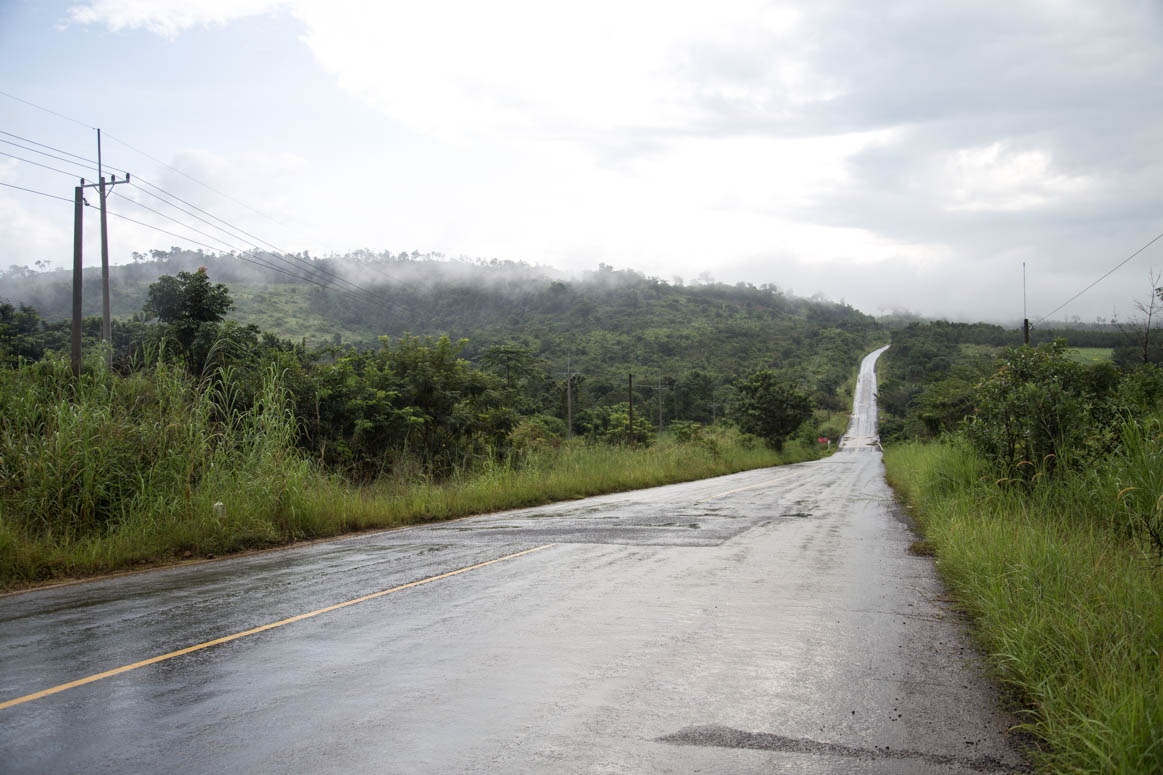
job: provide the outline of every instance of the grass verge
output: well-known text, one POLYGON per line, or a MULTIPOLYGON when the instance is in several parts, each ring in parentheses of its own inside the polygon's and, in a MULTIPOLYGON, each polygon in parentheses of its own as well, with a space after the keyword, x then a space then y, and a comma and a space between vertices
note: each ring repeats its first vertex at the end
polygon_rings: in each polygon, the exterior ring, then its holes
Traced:
POLYGON ((1029 489, 1001 486, 983 463, 970 452, 947 443, 908 444, 890 447, 884 456, 890 482, 912 510, 944 578, 976 624, 978 636, 999 679, 1016 690, 1024 705, 1021 728, 1041 742, 1035 762, 1046 773, 1163 773, 1163 567, 1154 547, 1133 529, 1138 510, 1160 508, 1163 438, 1155 425, 1153 438, 1143 438, 1110 466, 1037 483, 1029 489))
POLYGON ((778 454, 728 428, 705 430, 684 443, 666 436, 647 449, 572 442, 553 448, 528 448, 500 460, 487 460, 437 483, 419 472, 401 473, 358 487, 310 462, 294 445, 295 425, 275 371, 269 373, 253 406, 242 406, 227 386, 200 391, 165 364, 121 379, 102 370, 87 370, 78 383, 67 377, 68 363, 59 359, 39 362, 20 370, 0 370, 0 466, 0 588, 6 589, 169 562, 186 557, 206 557, 371 529, 420 523, 713 476, 819 457, 814 444, 793 441, 778 454))

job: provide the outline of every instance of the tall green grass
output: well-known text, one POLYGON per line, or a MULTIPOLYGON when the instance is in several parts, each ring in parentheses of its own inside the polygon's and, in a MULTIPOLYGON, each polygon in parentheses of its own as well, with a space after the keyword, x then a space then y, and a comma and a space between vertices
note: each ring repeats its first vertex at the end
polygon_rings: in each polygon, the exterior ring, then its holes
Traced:
POLYGON ((969 450, 951 443, 912 444, 888 448, 885 458, 889 479, 913 510, 929 544, 935 549, 942 574, 975 622, 980 639, 1000 680, 1015 688, 1024 705, 1021 727, 1042 743, 1036 762, 1047 773, 1163 773, 1163 558, 1150 532, 1163 522, 1163 427, 1153 421, 1125 427, 1123 450, 1106 465, 1021 485, 1004 481, 969 450))
POLYGON ((295 425, 277 374, 269 372, 253 405, 241 408, 229 387, 197 386, 183 371, 160 360, 152 369, 123 378, 91 363, 75 382, 67 360, 52 358, 16 369, 0 369, 0 486, 0 579, 7 584, 67 574, 108 570, 194 549, 207 538, 223 549, 280 541, 286 534, 285 525, 293 523, 303 492, 320 477, 293 447, 295 425), (213 506, 222 499, 232 502, 229 511, 213 506))
POLYGON ((64 577, 113 571, 190 556, 210 556, 364 529, 397 526, 692 479, 811 458, 820 454, 810 445, 795 442, 777 454, 729 429, 719 429, 684 443, 666 437, 647 449, 576 442, 485 459, 438 482, 418 467, 401 466, 371 486, 359 487, 321 469, 294 446, 296 426, 277 373, 269 371, 254 403, 242 406, 227 369, 201 385, 163 361, 123 378, 92 362, 75 382, 67 360, 54 358, 0 372, 0 586, 11 587, 64 577))

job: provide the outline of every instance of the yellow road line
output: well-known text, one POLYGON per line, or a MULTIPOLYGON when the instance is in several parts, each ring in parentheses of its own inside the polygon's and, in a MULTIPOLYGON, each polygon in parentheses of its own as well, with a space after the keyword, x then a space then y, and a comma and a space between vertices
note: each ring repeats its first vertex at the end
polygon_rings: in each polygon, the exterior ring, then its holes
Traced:
POLYGON ((706 497, 694 502, 699 503, 723 497, 748 490, 765 487, 775 483, 798 475, 801 471, 756 484, 731 490, 706 497))
POLYGON ((542 550, 556 544, 546 544, 529 549, 394 587, 278 621, 120 667, 0 703, 0 710, 31 701, 146 666, 269 630, 373 599, 395 592, 429 583, 542 550))

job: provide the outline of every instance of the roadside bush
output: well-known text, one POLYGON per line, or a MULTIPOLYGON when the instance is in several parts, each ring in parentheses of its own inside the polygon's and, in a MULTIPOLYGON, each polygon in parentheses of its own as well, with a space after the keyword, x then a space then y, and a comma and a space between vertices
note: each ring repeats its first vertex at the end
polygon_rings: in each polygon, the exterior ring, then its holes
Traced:
POLYGON ((342 350, 333 361, 299 374, 293 384, 297 412, 305 433, 300 442, 322 461, 362 481, 370 481, 402 461, 419 460, 433 475, 442 476, 490 454, 504 454, 508 447, 510 433, 517 424, 517 413, 506 405, 504 390, 499 378, 472 369, 469 363, 458 356, 465 342, 452 342, 447 336, 437 339, 406 336, 394 342, 383 336, 378 351, 342 350))
POLYGON ((1007 476, 1029 479, 1063 465, 1081 467, 1111 451, 1117 442, 1115 423, 1121 408, 1114 398, 1119 374, 1105 363, 1089 369, 1066 358, 1066 342, 1058 340, 1035 347, 1011 348, 998 371, 977 386, 973 414, 966 418, 962 426, 965 436, 975 449, 1007 476))
POLYGON ((1120 402, 1128 406, 1143 410, 1149 410, 1163 403, 1163 369, 1154 364, 1140 364, 1124 377, 1118 388, 1118 397, 1120 402))
POLYGON ((597 407, 584 411, 578 415, 576 422, 586 437, 593 440, 614 444, 634 444, 649 445, 655 442, 655 430, 642 411, 636 412, 633 421, 633 429, 630 425, 629 405, 626 401, 615 405, 597 407))
POLYGON ((692 421, 676 420, 669 425, 668 430, 673 439, 680 444, 687 444, 705 449, 716 457, 720 454, 720 446, 716 437, 710 433, 702 424, 692 421))
POLYGON ((540 414, 524 418, 509 434, 510 442, 515 450, 558 448, 566 431, 566 425, 564 421, 549 415, 540 414))

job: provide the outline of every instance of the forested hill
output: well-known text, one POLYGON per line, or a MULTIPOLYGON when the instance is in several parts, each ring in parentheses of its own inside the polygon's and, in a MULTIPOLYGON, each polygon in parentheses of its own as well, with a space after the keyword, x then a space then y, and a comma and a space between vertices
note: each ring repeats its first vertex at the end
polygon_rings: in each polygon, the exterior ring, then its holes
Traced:
MULTIPOLYGON (((304 279, 255 265, 242 257, 173 250, 137 256, 136 263, 111 268, 114 317, 128 319, 142 310, 149 284, 159 277, 204 266, 213 281, 226 283, 235 302, 229 318, 308 345, 347 344, 371 348, 381 335, 445 335, 469 340, 462 354, 473 360, 497 345, 517 345, 553 369, 566 370, 566 360, 597 391, 619 387, 630 370, 643 380, 671 379, 698 370, 722 385, 757 367, 774 367, 810 386, 821 404, 827 405, 878 331, 876 320, 844 304, 793 297, 772 286, 672 283, 603 265, 576 278, 519 262, 446 260, 438 256, 362 252, 324 260, 302 255, 283 265, 304 279)), ((46 321, 64 319, 70 311, 71 273, 66 271, 37 272, 14 267, 0 277, 0 297, 34 307, 46 321)), ((99 271, 91 268, 85 278, 85 315, 99 314, 99 271)))

